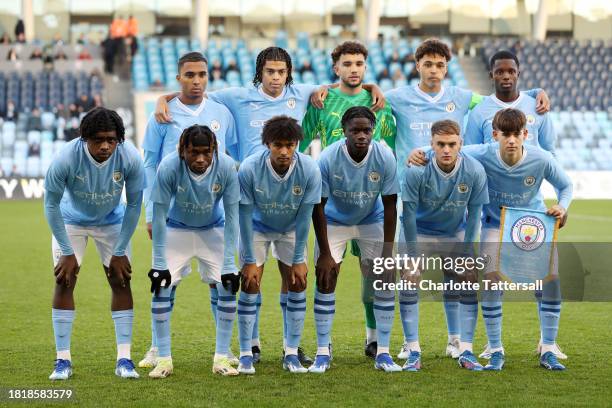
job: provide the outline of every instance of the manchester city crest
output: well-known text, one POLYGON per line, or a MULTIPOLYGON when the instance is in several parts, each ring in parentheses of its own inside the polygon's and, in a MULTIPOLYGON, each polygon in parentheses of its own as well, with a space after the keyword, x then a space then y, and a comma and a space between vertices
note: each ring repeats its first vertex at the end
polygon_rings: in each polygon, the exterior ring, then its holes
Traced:
POLYGON ((115 182, 119 182, 121 181, 123 177, 121 172, 119 171, 115 171, 113 174, 113 181, 115 182))
POLYGON ((464 183, 460 183, 458 186, 458 191, 461 193, 466 193, 470 190, 469 189, 468 185, 464 183))
POLYGON ((213 120, 210 125, 211 130, 215 132, 219 130, 220 130, 221 126, 218 120, 213 120))
POLYGON ((533 125, 535 122, 535 117, 532 115, 530 114, 526 116, 526 123, 529 125, 533 125))
POLYGON ((453 102, 449 102, 446 106, 446 111, 450 113, 454 111, 456 107, 454 103, 453 102))
POLYGON ((368 177, 371 182, 378 183, 380 180, 380 175, 378 172, 374 171, 373 171, 369 173, 368 177))
POLYGON ((287 101, 287 107, 290 109, 294 109, 296 105, 296 101, 295 98, 289 98, 287 101))
POLYGON ((294 195, 298 196, 303 194, 303 190, 302 187, 298 185, 294 185, 292 191, 294 195))
POLYGON ((546 230, 543 222, 535 216, 523 216, 516 221, 512 226, 511 231, 511 238, 514 245, 523 250, 528 251, 532 251, 540 247, 544 241, 546 236, 546 230))
POLYGON ((214 183, 212 186, 212 192, 217 193, 221 190, 221 184, 217 183, 214 183))
POLYGON ((533 176, 527 176, 524 180, 524 184, 527 186, 533 186, 535 184, 536 180, 537 179, 533 176))

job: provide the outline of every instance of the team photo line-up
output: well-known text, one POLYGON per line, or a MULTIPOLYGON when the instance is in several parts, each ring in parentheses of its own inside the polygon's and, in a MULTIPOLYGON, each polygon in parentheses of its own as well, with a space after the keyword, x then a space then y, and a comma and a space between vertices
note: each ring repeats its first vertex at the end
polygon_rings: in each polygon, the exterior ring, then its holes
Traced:
MULTIPOLYGON (((471 248, 499 242, 500 207, 513 207, 546 212, 564 226, 572 196, 572 183, 555 158, 555 132, 547 113, 551 105, 544 90, 518 91, 519 61, 511 51, 499 51, 491 57, 489 74, 496 92, 487 97, 443 83, 452 54, 446 44, 434 38, 420 44, 415 54, 420 83, 383 92, 375 85, 363 83, 368 53, 364 45, 350 40, 337 46, 331 54, 338 84, 318 86, 293 84, 291 58, 283 48, 269 47, 258 54, 252 87, 224 89, 206 94, 207 60, 200 52, 187 53, 178 62, 180 92, 160 97, 148 123, 142 145, 145 159, 134 145, 124 140, 125 130, 116 111, 96 107, 81 119, 80 137, 68 143, 55 158, 46 175, 44 209, 52 234, 52 252, 56 282, 51 311, 56 348, 55 367, 49 379, 64 380, 73 375, 70 342, 75 312, 73 293, 89 237, 94 240, 112 292, 111 309, 117 344, 116 375, 123 378, 139 378, 131 357, 133 306, 131 288, 130 240, 138 223, 144 200, 148 235, 152 241, 151 292, 151 346, 137 366, 151 369, 149 377, 164 378, 173 373, 170 324, 177 288, 196 258, 201 279, 209 284, 212 311, 216 324, 216 342, 212 372, 222 375, 254 374, 262 353, 259 337, 260 285, 269 250, 278 263, 281 280, 280 301, 283 317, 283 369, 293 373, 325 373, 332 359, 331 329, 335 312, 335 287, 346 249, 359 258, 366 331, 364 354, 374 360, 376 369, 388 372, 421 370, 421 348, 419 342, 419 291, 375 289, 371 276, 374 259, 395 256, 394 242, 400 243, 399 250, 413 254, 416 243, 449 243, 471 248), (311 223, 316 236, 314 254, 316 281, 313 307, 317 346, 313 359, 299 347, 306 313, 307 245, 311 223), (390 355, 390 336, 398 299, 404 339, 398 358, 406 361, 402 367, 390 355), (545 179, 555 187, 559 202, 547 209, 539 189, 545 179), (323 150, 316 161, 305 153, 316 136, 323 150), (236 318, 240 352, 236 357, 229 348, 236 318)), ((489 361, 481 366, 472 349, 480 298, 474 290, 445 290, 443 295, 448 334, 446 354, 468 371, 502 370, 505 358, 502 342, 502 290, 483 290, 480 301, 488 342, 480 357, 489 361)), ((540 323, 539 364, 549 370, 565 370, 559 359, 567 358, 556 344, 561 304, 557 270, 535 295, 540 323)), ((445 280, 478 281, 478 273, 455 274, 445 271, 445 280)), ((481 275, 495 282, 502 279, 490 261, 481 275)), ((402 280, 417 281, 421 271, 400 271, 402 280)), ((396 271, 385 271, 388 280, 396 281, 396 271)))

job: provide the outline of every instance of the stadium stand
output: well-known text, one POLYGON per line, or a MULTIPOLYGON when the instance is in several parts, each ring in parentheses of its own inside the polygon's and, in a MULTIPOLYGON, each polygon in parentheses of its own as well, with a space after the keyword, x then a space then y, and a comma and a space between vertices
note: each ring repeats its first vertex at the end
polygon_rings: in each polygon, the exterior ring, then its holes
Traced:
POLYGON ((577 41, 565 38, 550 39, 543 42, 505 38, 496 38, 483 40, 482 57, 488 70, 488 62, 493 53, 501 49, 509 49, 516 53, 521 63, 521 88, 526 89, 538 87, 545 88, 551 99, 553 110, 550 114, 558 137, 557 146, 557 155, 564 168, 570 170, 612 170, 612 164, 608 159, 612 149, 612 118, 610 108, 612 104, 612 81, 609 70, 612 61, 611 44, 598 40, 577 41))
MULTIPOLYGON (((247 86, 252 82, 255 66, 255 59, 260 49, 249 50, 244 40, 211 40, 205 48, 196 40, 151 37, 139 41, 142 46, 134 57, 132 69, 132 79, 135 90, 147 90, 152 87, 174 89, 176 85, 175 77, 177 73, 176 61, 182 55, 190 51, 203 52, 209 61, 211 72, 208 89, 213 90, 231 86, 247 86), (217 77, 212 69, 215 66, 221 66, 221 73, 217 77)), ((412 38, 411 40, 401 39, 397 41, 386 40, 382 43, 375 42, 368 44, 369 55, 366 82, 377 83, 384 90, 416 82, 415 78, 408 80, 414 68, 414 62, 409 59, 422 39, 412 38), (386 69, 388 77, 379 78, 386 69), (394 54, 398 56, 398 61, 391 61, 394 54)), ((296 48, 289 48, 289 40, 285 32, 279 31, 275 39, 275 45, 288 49, 294 63, 293 76, 295 83, 322 84, 334 81, 329 50, 312 47, 307 33, 299 33, 296 38, 296 48)), ((456 60, 452 60, 449 66, 449 74, 448 83, 464 87, 468 86, 460 66, 456 60)))

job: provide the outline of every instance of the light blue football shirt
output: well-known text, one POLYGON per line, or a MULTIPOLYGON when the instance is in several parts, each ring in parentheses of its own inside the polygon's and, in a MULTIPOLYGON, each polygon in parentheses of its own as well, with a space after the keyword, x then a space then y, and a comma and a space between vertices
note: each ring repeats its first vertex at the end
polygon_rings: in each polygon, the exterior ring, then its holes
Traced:
POLYGON ((391 149, 377 142, 373 141, 365 158, 359 164, 351 158, 348 152, 345 137, 324 149, 318 160, 322 181, 322 191, 321 196, 328 198, 325 208, 325 213, 329 224, 342 225, 366 225, 384 221, 384 211, 381 196, 399 194, 399 184, 395 158, 391 149))
POLYGON ((254 206, 253 217, 253 229, 261 233, 274 232, 284 233, 290 231, 295 230, 298 211, 302 204, 316 204, 321 202, 321 177, 319 169, 315 161, 308 156, 298 152, 294 154, 292 163, 288 171, 283 177, 279 176, 273 168, 270 159, 270 151, 266 150, 252 155, 243 161, 238 172, 241 196, 241 204, 254 206))
POLYGON ((536 100, 532 97, 522 91, 514 102, 506 103, 500 100, 493 94, 487 97, 477 106, 472 111, 469 116, 464 137, 464 145, 488 143, 494 142, 492 122, 495 115, 500 109, 512 108, 520 110, 525 114, 527 121, 526 126, 528 133, 526 144, 538 146, 554 155, 555 151, 556 136, 552 122, 548 114, 540 115, 536 113, 536 100))
POLYGON ((226 106, 235 118, 237 130, 237 155, 236 159, 241 162, 251 155, 266 149, 261 140, 261 132, 266 121, 272 117, 280 115, 284 115, 295 118, 300 124, 305 114, 311 93, 318 89, 317 85, 300 85, 285 86, 281 95, 276 98, 271 97, 263 92, 262 87, 229 88, 210 93, 209 98, 226 106))
POLYGON ((446 119, 453 120, 462 126, 464 118, 468 111, 472 97, 472 91, 453 86, 443 87, 437 95, 430 95, 422 90, 416 85, 399 87, 386 92, 385 96, 392 109, 393 114, 396 119, 397 132, 395 150, 397 155, 398 167, 400 171, 404 169, 406 159, 414 148, 429 144, 431 139, 431 127, 434 122, 446 119))
POLYGON ((227 205, 239 202, 240 198, 240 192, 234 160, 226 154, 219 152, 217 158, 213 159, 212 163, 203 175, 196 175, 190 171, 185 161, 181 160, 176 151, 167 156, 160 164, 151 194, 151 202, 170 205, 166 226, 175 228, 197 230, 224 226, 224 212, 222 198, 227 205))
POLYGON ((483 205, 489 202, 485 170, 479 162, 473 158, 460 153, 455 167, 450 173, 446 173, 439 168, 433 152, 428 152, 429 163, 425 166, 412 166, 405 169, 402 187, 402 201, 416 204, 416 222, 418 234, 441 236, 455 236, 457 232, 465 229, 465 216, 468 206, 483 205))
POLYGON ((155 171, 165 156, 176 151, 181 134, 188 127, 196 124, 208 126, 215 134, 220 152, 225 152, 227 146, 235 146, 237 142, 235 123, 232 115, 226 107, 216 102, 204 98, 200 105, 184 105, 179 98, 175 97, 169 102, 168 106, 172 119, 172 123, 158 123, 153 115, 149 118, 142 147, 144 151, 144 160, 147 184, 144 194, 147 223, 152 220, 152 206, 150 202, 150 194, 155 176, 155 171))
POLYGON ((483 215, 483 228, 499 228, 501 206, 545 211, 547 207, 539 190, 543 180, 547 180, 558 192, 559 204, 568 210, 572 197, 572 182, 552 155, 538 147, 525 144, 523 146, 523 158, 513 166, 509 166, 502 160, 499 149, 499 144, 495 142, 487 144, 464 146, 462 152, 473 157, 481 163, 486 171, 489 196, 489 204, 484 206, 483 215))
POLYGON ((110 158, 102 163, 98 163, 90 154, 86 143, 80 137, 67 143, 49 167, 45 180, 45 189, 63 195, 60 205, 60 209, 65 224, 84 226, 102 226, 122 223, 125 210, 125 205, 121 202, 121 198, 124 186, 128 195, 142 191, 145 185, 143 165, 140 154, 131 142, 127 141, 117 145, 116 150, 110 158))

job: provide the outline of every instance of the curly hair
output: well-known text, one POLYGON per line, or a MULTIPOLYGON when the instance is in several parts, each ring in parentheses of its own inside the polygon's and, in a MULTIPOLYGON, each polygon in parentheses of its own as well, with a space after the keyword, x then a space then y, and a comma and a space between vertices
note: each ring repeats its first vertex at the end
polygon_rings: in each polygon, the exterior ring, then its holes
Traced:
POLYGON ((293 84, 292 71, 292 63, 291 58, 288 52, 282 48, 278 47, 268 47, 259 53, 256 60, 256 72, 252 82, 255 87, 259 86, 262 82, 263 76, 263 70, 264 66, 267 61, 284 61, 287 66, 287 79, 285 85, 288 86, 293 84))
POLYGON ((368 51, 366 47, 359 42, 355 41, 345 41, 337 46, 332 52, 331 55, 333 64, 336 64, 342 55, 349 54, 355 55, 356 54, 362 54, 366 61, 368 56, 368 51))
POLYGON ((185 129, 184 129, 180 137, 178 145, 178 152, 181 159, 184 159, 184 154, 189 145, 196 147, 205 146, 209 146, 213 149, 214 157, 218 159, 218 146, 216 137, 212 130, 207 126, 197 125, 193 125, 185 129))
POLYGON ((345 111, 341 119, 341 123, 343 130, 346 130, 349 121, 356 118, 365 118, 369 120, 373 129, 376 123, 376 119, 375 115, 368 107, 362 106, 354 106, 345 111))
POLYGON ((80 136, 84 140, 94 137, 98 132, 104 132, 115 131, 118 142, 123 143, 125 139, 125 130, 123 122, 120 116, 115 111, 101 107, 96 107, 88 112, 81 121, 79 129, 80 136))
POLYGON ((430 38, 421 43, 415 52, 415 60, 418 61, 422 59, 426 55, 437 55, 441 56, 445 58, 447 62, 451 60, 452 56, 451 52, 448 45, 438 39, 434 38, 430 38))
POLYGON ((262 131, 262 144, 266 145, 281 140, 300 142, 303 138, 303 131, 296 119, 283 115, 273 117, 266 121, 262 131))

